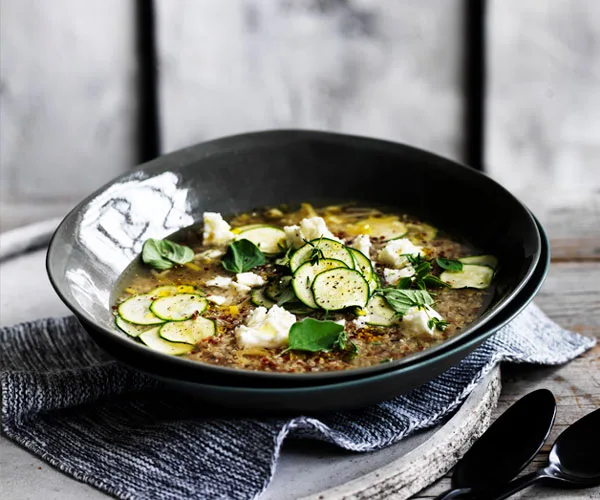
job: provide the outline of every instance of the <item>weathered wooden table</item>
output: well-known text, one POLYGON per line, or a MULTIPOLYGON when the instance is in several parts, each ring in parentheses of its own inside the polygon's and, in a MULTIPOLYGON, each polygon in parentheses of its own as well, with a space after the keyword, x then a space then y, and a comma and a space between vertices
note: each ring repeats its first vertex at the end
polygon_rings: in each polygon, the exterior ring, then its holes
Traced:
MULTIPOLYGON (((535 302, 553 319, 561 325, 577 332, 600 339, 600 197, 594 203, 577 209, 563 209, 538 214, 551 240, 552 262, 548 277, 535 302)), ((556 438, 566 427, 593 410, 600 407, 600 343, 589 352, 564 366, 554 367, 507 366, 502 371, 502 391, 498 405, 492 418, 495 418, 526 393, 541 388, 549 388, 557 398, 558 408, 555 425, 541 453, 525 471, 528 472, 545 464, 552 444, 556 438)), ((558 490, 534 486, 514 496, 515 499, 600 499, 600 488, 584 490, 558 490)), ((422 499, 434 497, 451 486, 449 474, 417 495, 414 499, 422 499)))

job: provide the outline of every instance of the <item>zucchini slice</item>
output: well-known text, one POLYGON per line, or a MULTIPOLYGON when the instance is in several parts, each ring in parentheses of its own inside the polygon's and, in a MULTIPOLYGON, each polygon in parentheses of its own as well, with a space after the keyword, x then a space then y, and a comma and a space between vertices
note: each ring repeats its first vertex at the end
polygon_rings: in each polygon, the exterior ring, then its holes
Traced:
POLYGON ((156 316, 164 320, 171 321, 178 321, 187 320, 196 314, 201 314, 207 308, 208 302, 205 298, 195 294, 183 293, 160 298, 151 303, 150 309, 156 316))
POLYGON ((151 326, 137 325, 126 321, 120 316, 115 316, 115 323, 118 328, 127 334, 132 337, 138 337, 139 335, 153 327, 151 326))
POLYGON ((312 285, 316 276, 322 272, 332 269, 341 268, 347 268, 347 265, 342 261, 334 259, 320 259, 317 263, 313 264, 307 261, 297 269, 292 280, 292 286, 297 298, 307 306, 314 309, 320 308, 315 301, 313 296, 312 285))
POLYGON ((325 238, 315 239, 298 249, 290 258, 290 267, 292 274, 305 262, 310 260, 314 249, 317 248, 320 252, 319 257, 323 259, 332 259, 339 260, 345 263, 348 268, 354 268, 354 260, 348 248, 340 242, 325 238))
POLYGON ((381 281, 378 275, 374 272, 371 278, 368 282, 370 296, 374 293, 376 289, 381 287, 381 281))
POLYGON ((159 336, 163 339, 170 342, 190 344, 193 345, 207 338, 214 336, 216 332, 216 325, 214 320, 208 319, 200 316, 196 318, 183 321, 167 323, 159 328, 159 336))
POLYGON ((239 228, 239 234, 236 239, 246 239, 254 243, 264 254, 276 254, 281 252, 286 240, 285 232, 281 229, 276 227, 265 225, 260 225, 258 226, 249 226, 239 228))
POLYGON ((464 264, 462 270, 457 272, 452 272, 446 271, 440 274, 440 279, 449 285, 452 289, 469 288, 484 289, 490 286, 494 275, 494 270, 488 266, 468 264, 464 264))
POLYGON ((384 240, 389 240, 399 238, 406 234, 407 228, 405 224, 399 220, 397 216, 370 216, 347 226, 346 231, 350 234, 355 235, 366 234, 373 238, 381 238, 384 240))
POLYGON ((158 298, 171 296, 180 293, 200 293, 194 286, 190 285, 163 285, 150 290, 147 294, 153 297, 158 298))
POLYGON ((338 268, 322 272, 315 277, 312 287, 313 294, 316 304, 325 310, 332 311, 343 309, 347 307, 354 306, 364 307, 369 299, 369 285, 360 272, 352 269, 342 268, 338 268))
POLYGON ((347 247, 348 250, 351 254, 354 260, 355 264, 354 268, 361 272, 365 279, 365 280, 370 281, 374 273, 374 272, 371 260, 364 254, 358 250, 353 248, 347 247))
POLYGON ((170 342, 160 337, 159 333, 160 327, 155 327, 143 333, 139 336, 140 340, 147 346, 152 349, 161 353, 176 356, 189 353, 193 350, 194 346, 190 344, 177 342, 170 342))
POLYGON ((390 307, 385 298, 380 295, 375 295, 370 298, 366 306, 367 314, 367 324, 375 326, 390 326, 398 321, 398 316, 395 310, 390 307))
POLYGON ((117 310, 122 319, 130 323, 141 325, 155 325, 163 323, 165 321, 157 316, 149 309, 155 297, 149 293, 136 295, 126 300, 119 305, 117 310))
POLYGON ((267 297, 263 288, 258 289, 254 289, 251 294, 251 300, 253 304, 260 307, 264 307, 268 309, 276 304, 267 297))
POLYGON ((428 224, 422 223, 408 223, 406 225, 408 233, 407 237, 410 239, 413 239, 419 242, 427 242, 432 240, 436 238, 438 230, 434 227, 428 224))
POLYGON ((493 268, 491 269, 496 269, 498 265, 498 260, 495 256, 491 255, 479 255, 475 256, 464 257, 459 259, 458 260, 464 264, 468 264, 486 266, 493 268))

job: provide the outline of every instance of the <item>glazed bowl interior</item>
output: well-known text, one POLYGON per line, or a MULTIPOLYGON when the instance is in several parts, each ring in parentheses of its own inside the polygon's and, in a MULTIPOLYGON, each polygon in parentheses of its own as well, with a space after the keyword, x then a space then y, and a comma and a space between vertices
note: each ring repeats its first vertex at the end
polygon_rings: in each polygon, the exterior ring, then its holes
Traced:
POLYGON ((483 326, 511 302, 532 274, 540 256, 540 235, 528 210, 506 190, 483 174, 444 158, 404 145, 366 138, 311 131, 272 131, 224 138, 188 148, 150 162, 104 186, 81 203, 67 216, 56 231, 48 250, 47 267, 52 285, 63 300, 102 344, 110 345, 119 358, 142 369, 152 368, 179 378, 194 380, 199 376, 219 376, 224 382, 252 378, 258 383, 276 378, 286 380, 340 378, 392 368, 417 359, 426 353, 419 353, 383 366, 316 374, 291 374, 260 372, 215 366, 154 352, 115 329, 111 307, 111 295, 122 272, 138 255, 146 238, 163 238, 182 228, 201 222, 203 211, 215 211, 229 214, 263 206, 309 202, 318 205, 342 202, 357 202, 363 205, 383 205, 414 215, 473 244, 482 252, 495 254, 500 262, 495 295, 487 311, 471 325, 438 347, 458 342, 483 326))

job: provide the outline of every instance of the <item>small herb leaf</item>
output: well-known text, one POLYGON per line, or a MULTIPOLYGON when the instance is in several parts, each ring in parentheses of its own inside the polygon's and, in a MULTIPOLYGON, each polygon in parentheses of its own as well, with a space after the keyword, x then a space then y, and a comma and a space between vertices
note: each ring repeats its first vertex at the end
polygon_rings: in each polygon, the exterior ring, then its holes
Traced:
POLYGON ((312 352, 329 351, 335 347, 340 340, 340 334, 344 332, 344 327, 341 325, 332 321, 323 321, 307 318, 299 322, 294 323, 290 329, 289 336, 289 346, 284 352, 291 350, 296 350, 312 352))
POLYGON ((222 260, 223 267, 230 272, 239 273, 247 272, 255 267, 265 264, 266 260, 265 256, 255 244, 245 239, 240 239, 230 244, 225 255, 222 260))
POLYGON ((398 314, 402 316, 408 312, 412 307, 424 307, 433 304, 433 299, 427 291, 423 290, 414 290, 402 289, 386 288, 379 290, 389 304, 398 314))
POLYGON ((275 260, 275 264, 282 266, 286 266, 289 265, 290 257, 294 250, 295 249, 291 246, 286 249, 282 246, 281 245, 282 251, 285 250, 284 254, 280 257, 275 260))
POLYGON ((166 239, 159 240, 155 239, 149 239, 144 242, 142 253, 142 261, 146 264, 158 270, 164 270, 172 268, 174 264, 184 264, 193 260, 194 254, 193 250, 187 246, 181 245, 166 239))
POLYGON ((435 328, 441 331, 445 331, 445 330, 449 324, 449 322, 445 320, 440 319, 436 317, 431 317, 428 321, 427 325, 429 329, 434 328, 435 328))
POLYGON ((463 264, 459 260, 455 260, 443 258, 436 258, 437 264, 443 269, 447 270, 451 272, 460 272, 463 268, 463 264))

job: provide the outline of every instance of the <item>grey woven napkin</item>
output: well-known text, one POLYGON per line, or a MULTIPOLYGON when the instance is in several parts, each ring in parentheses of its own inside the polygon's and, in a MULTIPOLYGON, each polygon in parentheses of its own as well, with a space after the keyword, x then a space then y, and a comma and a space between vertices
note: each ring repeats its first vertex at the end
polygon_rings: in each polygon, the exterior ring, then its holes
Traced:
POLYGON ((238 418, 196 413, 183 402, 164 399, 154 381, 113 361, 94 344, 73 317, 41 320, 0 329, 0 372, 2 392, 2 429, 7 436, 62 471, 117 497, 130 499, 155 498, 249 499, 257 497, 269 485, 283 440, 287 436, 324 440, 352 451, 371 451, 387 446, 417 431, 440 423, 456 409, 486 373, 500 361, 545 364, 563 364, 593 346, 596 341, 562 329, 551 321, 535 306, 530 307, 460 363, 427 384, 405 395, 366 409, 292 418, 238 418))

